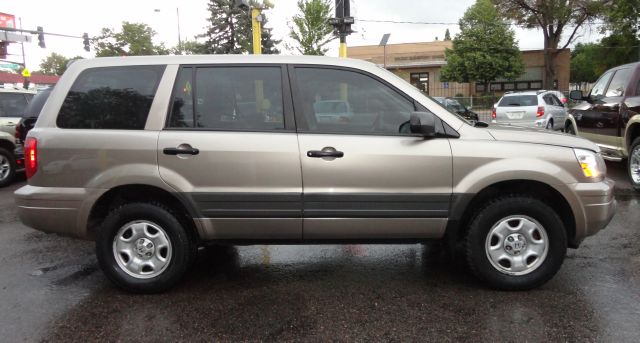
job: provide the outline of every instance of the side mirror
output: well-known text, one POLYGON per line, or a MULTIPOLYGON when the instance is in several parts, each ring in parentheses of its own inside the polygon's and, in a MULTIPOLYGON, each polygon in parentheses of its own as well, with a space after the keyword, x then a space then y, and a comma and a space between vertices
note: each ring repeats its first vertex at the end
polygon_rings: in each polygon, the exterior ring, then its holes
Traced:
POLYGON ((585 99, 581 90, 571 90, 569 94, 569 98, 573 100, 580 101, 585 99))
POLYGON ((410 117, 410 127, 411 133, 418 134, 424 137, 434 137, 436 134, 436 118, 434 114, 429 112, 413 112, 410 117))

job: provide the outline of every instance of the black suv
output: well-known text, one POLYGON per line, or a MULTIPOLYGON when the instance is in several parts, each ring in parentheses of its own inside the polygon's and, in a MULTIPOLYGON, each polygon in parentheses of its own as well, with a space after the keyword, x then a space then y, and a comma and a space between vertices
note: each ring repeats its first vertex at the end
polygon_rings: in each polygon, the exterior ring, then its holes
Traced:
POLYGON ((630 180, 635 190, 640 191, 640 62, 615 67, 605 72, 597 81, 588 95, 584 96, 580 90, 571 91, 570 99, 583 101, 569 111, 575 120, 577 134, 591 140, 600 146, 604 158, 611 161, 621 161, 626 158, 630 180))

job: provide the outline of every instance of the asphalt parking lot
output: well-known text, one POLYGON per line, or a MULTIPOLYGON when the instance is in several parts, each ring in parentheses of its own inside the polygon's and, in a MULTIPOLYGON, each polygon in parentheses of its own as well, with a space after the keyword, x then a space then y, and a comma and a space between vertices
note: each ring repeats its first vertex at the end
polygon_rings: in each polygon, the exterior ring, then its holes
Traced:
POLYGON ((538 289, 526 292, 501 292, 488 289, 471 277, 465 267, 453 262, 436 244, 390 245, 251 246, 208 249, 201 251, 196 265, 176 289, 160 295, 129 295, 113 287, 97 268, 93 243, 49 235, 27 228, 17 221, 12 192, 25 182, 0 190, 0 341, 191 341, 195 340, 250 341, 325 341, 329 340, 362 341, 607 341, 640 342, 640 195, 631 191, 621 164, 608 164, 610 174, 617 182, 618 211, 608 228, 585 241, 579 250, 570 250, 562 268, 555 278, 538 289))

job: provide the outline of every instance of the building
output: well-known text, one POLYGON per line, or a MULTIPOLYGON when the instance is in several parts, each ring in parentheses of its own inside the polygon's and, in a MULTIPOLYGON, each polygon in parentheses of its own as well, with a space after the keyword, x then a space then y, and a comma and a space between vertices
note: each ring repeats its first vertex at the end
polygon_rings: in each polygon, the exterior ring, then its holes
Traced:
MULTIPOLYGON (((38 87, 44 87, 51 86, 55 85, 58 81, 60 77, 53 75, 31 74, 31 77, 29 78, 30 84, 30 89, 34 89, 38 87)), ((0 72, 0 88, 3 84, 5 88, 22 88, 24 79, 22 75, 15 73, 4 72, 0 72)))
MULTIPOLYGON (((485 92, 483 84, 467 83, 443 82, 439 79, 441 68, 446 64, 445 57, 445 50, 452 47, 452 41, 436 41, 432 42, 393 44, 385 46, 362 46, 348 47, 348 57, 366 60, 384 67, 393 72, 431 96, 444 96, 448 97, 477 95, 485 92)), ((491 90, 498 94, 508 91, 542 89, 544 78, 544 61, 543 50, 522 51, 523 61, 525 65, 525 73, 516 80, 497 80, 491 84, 491 90)), ((565 49, 555 58, 557 79, 555 83, 558 90, 565 91, 569 90, 570 52, 569 49, 565 49)))

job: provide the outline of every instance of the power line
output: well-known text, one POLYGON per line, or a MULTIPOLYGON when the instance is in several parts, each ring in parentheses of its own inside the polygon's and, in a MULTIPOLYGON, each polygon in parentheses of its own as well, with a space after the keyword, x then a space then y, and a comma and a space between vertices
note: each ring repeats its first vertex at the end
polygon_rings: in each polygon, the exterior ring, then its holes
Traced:
MULTIPOLYGON (((403 24, 429 25, 460 25, 456 22, 437 22, 415 21, 404 21, 390 20, 368 19, 357 19, 356 17, 356 21, 379 23, 403 24)), ((586 24, 588 25, 605 25, 612 24, 614 23, 597 22, 596 22, 586 24)), ((506 25, 523 27, 526 25, 515 24, 517 23, 510 23, 506 22, 501 24, 506 25)), ((569 25, 564 26, 577 26, 575 25, 567 24, 569 25)))

